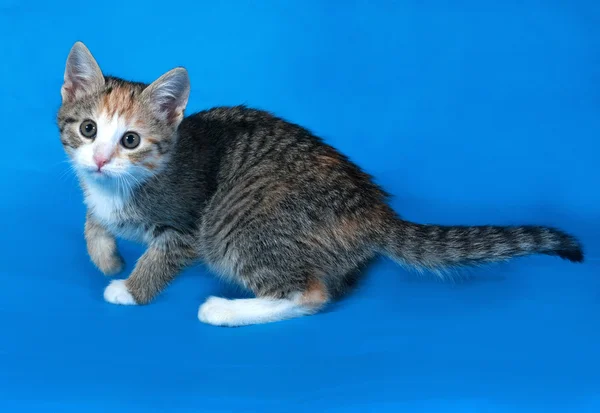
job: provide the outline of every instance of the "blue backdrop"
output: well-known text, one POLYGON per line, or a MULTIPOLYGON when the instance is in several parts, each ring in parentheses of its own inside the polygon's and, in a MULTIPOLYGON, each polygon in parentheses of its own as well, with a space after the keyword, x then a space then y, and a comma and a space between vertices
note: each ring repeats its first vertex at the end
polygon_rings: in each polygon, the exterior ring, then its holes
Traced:
MULTIPOLYGON (((600 2, 594 0, 334 1, 262 1, 128 2, 122 3, 0 0, 0 111, 2 119, 0 177, 0 411, 180 411, 567 412, 600 412, 600 185, 600 2), (149 82, 176 65, 187 66, 193 83, 188 113, 212 106, 244 103, 269 110, 308 127, 357 161, 394 195, 394 207, 409 220, 447 224, 546 224, 559 226, 579 236, 586 246, 586 264, 575 265, 548 257, 534 257, 459 273, 444 281, 412 274, 383 259, 373 264, 360 290, 322 314, 286 322, 235 329, 213 328, 197 321, 197 308, 209 294, 234 296, 240 293, 212 278, 202 265, 189 270, 150 306, 130 308, 107 305, 101 296, 107 280, 88 261, 82 234, 85 210, 75 178, 69 172, 54 122, 66 56, 75 40, 85 41, 105 73, 149 82)), ((124 241, 121 245, 130 270, 143 248, 124 241)))

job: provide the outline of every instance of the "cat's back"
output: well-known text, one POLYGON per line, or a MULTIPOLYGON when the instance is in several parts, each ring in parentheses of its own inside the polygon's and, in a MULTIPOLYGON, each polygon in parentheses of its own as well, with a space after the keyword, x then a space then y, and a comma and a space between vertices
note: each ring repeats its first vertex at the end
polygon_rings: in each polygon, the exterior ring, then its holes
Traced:
POLYGON ((215 147, 235 146, 240 141, 250 144, 256 143, 243 148, 251 150, 260 150, 264 144, 268 147, 270 143, 285 141, 289 143, 296 142, 312 143, 315 147, 321 143, 321 139, 311 134, 307 129, 278 117, 267 111, 247 107, 243 105, 237 106, 226 106, 216 107, 192 114, 184 119, 179 128, 180 139, 205 149, 210 149, 208 145, 215 147))
POLYGON ((325 153, 342 157, 337 151, 323 143, 322 139, 312 133, 308 129, 279 117, 269 112, 251 108, 243 106, 217 107, 196 113, 185 118, 179 129, 182 145, 188 152, 193 148, 202 151, 202 157, 217 159, 227 172, 244 173, 274 165, 290 170, 300 167, 318 168, 318 154, 325 153))
POLYGON ((207 180, 222 186, 228 181, 240 179, 249 175, 264 174, 277 171, 279 175, 286 170, 290 170, 302 166, 308 166, 316 153, 325 146, 320 139, 301 126, 294 124, 265 111, 244 106, 232 106, 230 107, 217 107, 190 115, 183 120, 179 128, 179 141, 176 163, 188 162, 192 153, 197 162, 196 169, 202 172, 207 180))
POLYGON ((370 194, 383 200, 387 195, 373 183, 371 177, 345 156, 305 128, 274 115, 268 112, 243 106, 217 107, 191 115, 185 119, 180 126, 181 152, 184 157, 195 151, 201 160, 201 168, 222 192, 239 186, 240 182, 250 183, 256 181, 273 180, 284 184, 291 191, 302 188, 305 196, 313 199, 314 191, 326 192, 343 188, 363 191, 366 195, 370 194))
POLYGON ((241 106, 231 107, 220 107, 195 114, 186 119, 181 129, 191 144, 196 145, 207 159, 204 170, 213 171, 209 174, 214 181, 214 190, 206 213, 219 215, 226 211, 236 210, 244 205, 255 210, 261 209, 275 213, 279 207, 286 208, 293 203, 294 209, 318 216, 338 214, 345 210, 352 210, 378 202, 385 201, 387 195, 372 181, 371 177, 345 156, 313 134, 307 129, 266 112, 241 106))

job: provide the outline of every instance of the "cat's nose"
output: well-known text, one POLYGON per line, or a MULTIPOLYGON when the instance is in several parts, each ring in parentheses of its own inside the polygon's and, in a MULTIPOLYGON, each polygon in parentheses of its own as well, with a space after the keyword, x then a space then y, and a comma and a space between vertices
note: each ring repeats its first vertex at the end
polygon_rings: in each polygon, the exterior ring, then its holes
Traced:
POLYGON ((99 172, 103 166, 107 164, 110 160, 110 158, 99 154, 95 154, 93 157, 93 159, 98 169, 99 172))

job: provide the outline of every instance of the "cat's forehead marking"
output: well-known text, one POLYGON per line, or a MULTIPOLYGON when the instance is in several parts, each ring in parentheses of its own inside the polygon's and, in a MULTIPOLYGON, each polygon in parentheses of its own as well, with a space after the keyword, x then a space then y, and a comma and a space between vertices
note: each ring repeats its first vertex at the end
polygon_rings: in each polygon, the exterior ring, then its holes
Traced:
POLYGON ((124 86, 112 86, 107 89, 102 98, 100 111, 106 113, 108 118, 112 118, 117 115, 131 121, 135 113, 138 108, 138 103, 135 98, 136 96, 136 90, 130 87, 124 86))

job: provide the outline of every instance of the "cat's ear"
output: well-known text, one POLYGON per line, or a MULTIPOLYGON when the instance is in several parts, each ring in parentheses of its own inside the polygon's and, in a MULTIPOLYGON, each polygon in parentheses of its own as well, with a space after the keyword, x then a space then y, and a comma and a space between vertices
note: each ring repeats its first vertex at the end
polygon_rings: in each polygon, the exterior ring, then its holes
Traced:
POLYGON ((83 43, 77 41, 72 48, 67 59, 64 77, 64 82, 61 91, 63 102, 71 102, 81 97, 101 89, 104 85, 105 80, 100 68, 90 52, 83 43))
POLYGON ((171 70, 163 75, 146 88, 142 93, 141 97, 143 97, 155 115, 160 119, 174 125, 178 125, 183 118, 183 114, 188 101, 190 90, 190 83, 188 74, 185 68, 180 67, 171 70))

